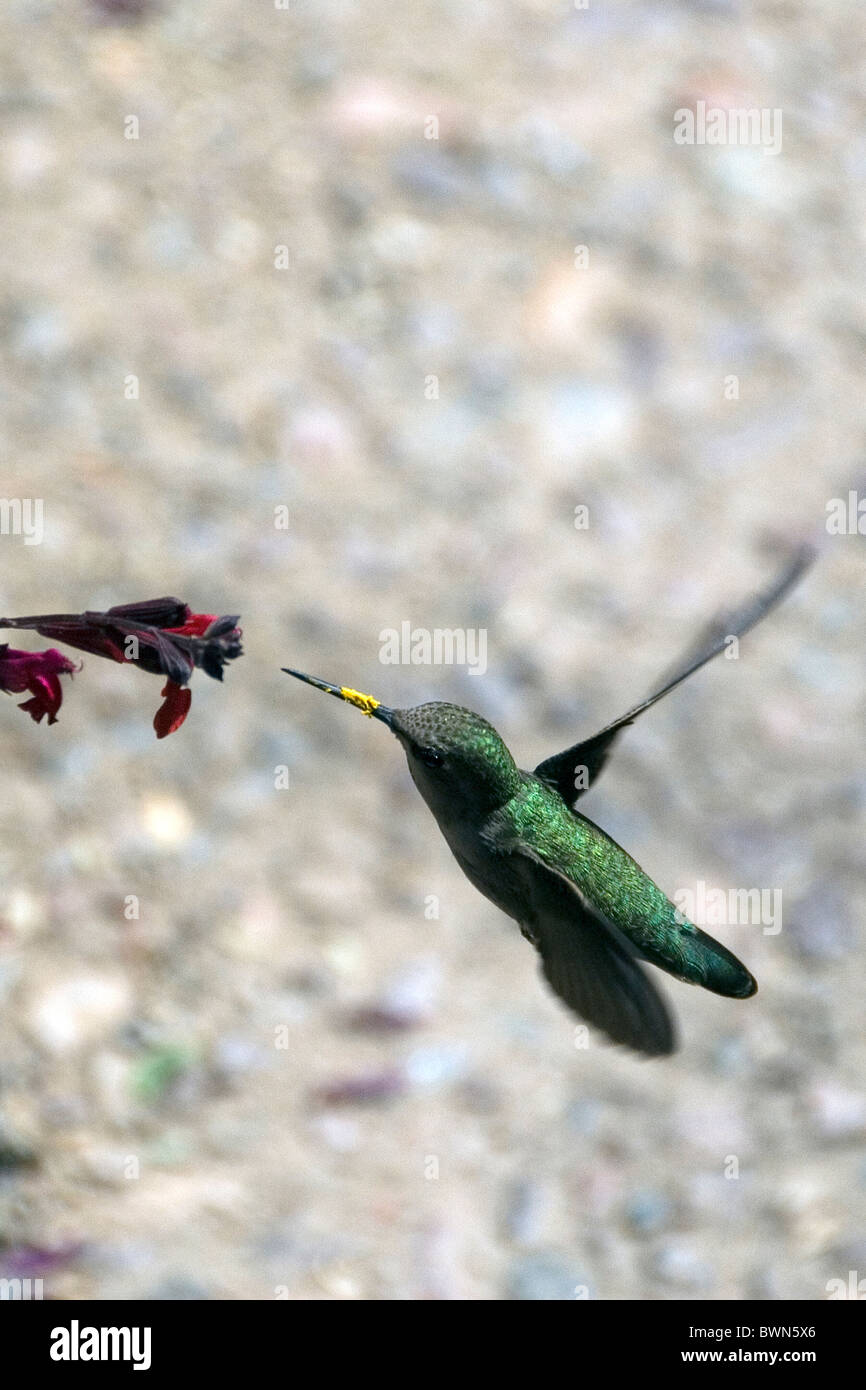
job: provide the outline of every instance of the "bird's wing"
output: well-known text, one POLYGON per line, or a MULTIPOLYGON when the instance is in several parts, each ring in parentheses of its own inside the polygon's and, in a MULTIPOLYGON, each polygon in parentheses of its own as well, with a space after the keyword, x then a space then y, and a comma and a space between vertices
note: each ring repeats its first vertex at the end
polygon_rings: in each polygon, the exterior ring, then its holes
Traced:
POLYGON ((678 665, 676 673, 651 695, 598 733, 545 760, 535 768, 535 775, 557 791, 570 807, 592 785, 607 759, 613 742, 624 728, 726 648, 730 637, 741 637, 759 622, 789 591, 812 562, 815 552, 810 546, 802 545, 771 587, 734 613, 720 615, 709 624, 678 665), (578 778, 578 769, 586 769, 586 775, 578 778))
POLYGON ((643 970, 628 939, 596 909, 567 876, 552 868, 516 836, 494 831, 489 841, 497 851, 508 855, 510 866, 520 879, 529 908, 520 926, 539 951, 544 976, 555 993, 577 1016, 601 1029, 613 1041, 649 1056, 671 1055, 676 1049, 675 1025, 666 1003, 643 970))

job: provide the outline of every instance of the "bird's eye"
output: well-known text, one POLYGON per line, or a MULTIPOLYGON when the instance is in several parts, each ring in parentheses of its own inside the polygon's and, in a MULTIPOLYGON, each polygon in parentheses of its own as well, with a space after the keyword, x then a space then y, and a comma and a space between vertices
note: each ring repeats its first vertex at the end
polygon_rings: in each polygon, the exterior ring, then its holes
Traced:
POLYGON ((427 766, 433 768, 441 766, 444 760, 443 755, 439 750, 431 747, 419 748, 417 755, 419 759, 427 766))

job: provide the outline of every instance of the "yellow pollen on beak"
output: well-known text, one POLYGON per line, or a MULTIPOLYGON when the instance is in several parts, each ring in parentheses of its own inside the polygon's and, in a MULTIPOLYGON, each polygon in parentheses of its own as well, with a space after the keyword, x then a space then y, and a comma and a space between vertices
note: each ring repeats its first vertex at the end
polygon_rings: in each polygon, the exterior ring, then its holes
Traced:
POLYGON ((372 717, 375 709, 379 707, 381 703, 372 696, 347 687, 340 687, 340 694, 346 701, 356 706, 366 717, 372 717))

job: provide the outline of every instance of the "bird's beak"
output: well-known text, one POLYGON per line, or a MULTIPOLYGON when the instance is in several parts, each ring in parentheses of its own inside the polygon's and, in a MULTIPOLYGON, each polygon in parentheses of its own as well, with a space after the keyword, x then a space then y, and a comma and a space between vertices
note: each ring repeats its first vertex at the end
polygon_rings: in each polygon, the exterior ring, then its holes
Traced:
POLYGON ((290 668, 282 668, 284 672, 314 687, 344 700, 360 709, 366 716, 378 719, 391 727, 394 714, 393 710, 383 705, 371 695, 365 694, 348 687, 336 685, 290 668))

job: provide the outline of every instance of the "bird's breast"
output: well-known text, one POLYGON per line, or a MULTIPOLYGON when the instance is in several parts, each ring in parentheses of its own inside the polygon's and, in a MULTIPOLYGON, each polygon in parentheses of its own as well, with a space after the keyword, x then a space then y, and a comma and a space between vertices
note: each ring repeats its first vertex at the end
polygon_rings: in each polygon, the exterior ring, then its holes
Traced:
POLYGON ((469 881, 480 893, 507 915, 519 921, 521 909, 518 878, 505 857, 493 851, 480 835, 450 832, 443 827, 443 834, 458 864, 469 881))

